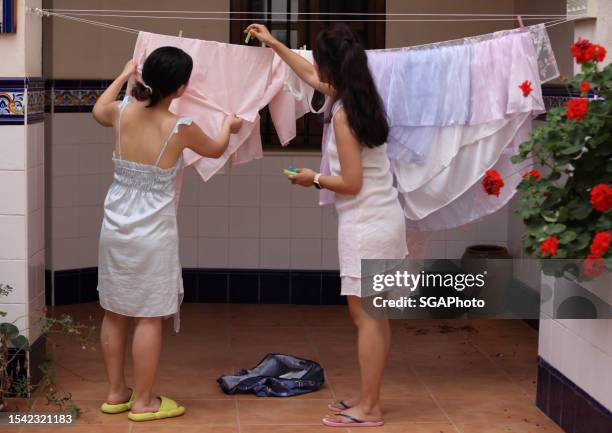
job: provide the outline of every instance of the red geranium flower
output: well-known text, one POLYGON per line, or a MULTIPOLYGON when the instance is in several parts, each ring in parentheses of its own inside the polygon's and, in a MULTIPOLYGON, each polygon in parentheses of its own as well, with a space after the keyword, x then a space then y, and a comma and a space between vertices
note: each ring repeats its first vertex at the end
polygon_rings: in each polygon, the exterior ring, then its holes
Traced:
POLYGON ((536 180, 539 180, 541 177, 541 175, 538 170, 534 169, 533 169, 528 172, 526 172, 523 176, 523 178, 527 178, 532 177, 536 180))
POLYGON ((595 44, 592 44, 587 50, 587 57, 590 57, 592 61, 602 62, 605 58, 606 54, 606 50, 603 46, 595 44))
POLYGON ((494 169, 488 169, 485 173, 482 183, 484 190, 487 194, 492 195, 499 196, 500 190, 504 185, 504 183, 498 171, 494 169))
POLYGON ((583 270, 585 275, 589 278, 595 278, 602 274, 605 270, 605 262, 601 257, 597 256, 590 255, 587 259, 584 260, 583 265, 583 270))
POLYGON ((526 80, 518 86, 521 90, 523 92, 523 96, 526 97, 532 92, 531 82, 527 80, 526 80))
POLYGON ((609 185, 605 184, 598 184, 591 189, 590 196, 590 203, 594 209, 600 212, 605 212, 612 208, 612 189, 609 185))
POLYGON ((609 247, 611 238, 611 233, 608 231, 600 231, 594 236, 590 246, 590 252, 591 256, 597 256, 599 257, 605 254, 609 247))
POLYGON ((587 99, 579 98, 575 98, 566 103, 566 108, 567 106, 566 113, 567 119, 579 121, 586 115, 588 111, 589 103, 587 99))
POLYGON ((588 40, 579 38, 577 42, 571 45, 571 51, 573 56, 578 64, 586 63, 591 61, 595 61, 600 62, 604 60, 606 55, 606 50, 602 45, 593 44, 588 40))
POLYGON ((570 48, 573 56, 578 64, 586 63, 592 59, 587 57, 587 52, 592 45, 589 40, 579 38, 576 43, 572 44, 570 48))
POLYGON ((541 253, 543 257, 550 256, 555 256, 557 253, 559 240, 556 236, 550 236, 541 243, 540 247, 541 253))
POLYGON ((590 89, 590 83, 587 81, 582 81, 581 86, 579 90, 582 93, 587 93, 590 89))

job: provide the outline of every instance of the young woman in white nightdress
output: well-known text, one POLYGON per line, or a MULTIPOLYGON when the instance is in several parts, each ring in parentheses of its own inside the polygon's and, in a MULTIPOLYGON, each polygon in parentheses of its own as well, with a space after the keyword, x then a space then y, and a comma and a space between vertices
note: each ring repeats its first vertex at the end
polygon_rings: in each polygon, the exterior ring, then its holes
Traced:
POLYGON ((331 172, 331 176, 322 175, 305 168, 298 169, 298 173, 290 177, 292 182, 301 186, 325 188, 335 192, 338 221, 338 245, 342 294, 347 296, 350 313, 358 331, 358 353, 361 376, 360 392, 353 398, 332 403, 328 409, 334 413, 322 419, 326 426, 345 428, 382 426, 384 422, 379 402, 381 382, 390 347, 390 331, 388 321, 374 319, 366 314, 361 303, 361 259, 403 259, 407 254, 404 214, 399 202, 397 191, 394 187, 386 150, 386 142, 389 128, 383 106, 368 68, 366 53, 350 29, 345 24, 337 24, 320 32, 313 50, 315 66, 276 40, 263 25, 252 24, 245 30, 275 51, 303 81, 335 101, 332 109, 331 134, 327 149, 331 172))
POLYGON ((193 64, 191 57, 176 47, 161 47, 151 53, 143 65, 142 82, 136 83, 131 95, 118 102, 117 97, 122 87, 135 72, 134 63, 129 61, 120 75, 99 98, 93 110, 93 117, 103 126, 113 127, 115 131, 114 178, 105 199, 99 249, 99 275, 98 288, 101 305, 105 312, 101 330, 101 342, 109 383, 109 391, 101 410, 106 413, 118 413, 129 411, 128 417, 135 422, 180 416, 186 409, 167 397, 152 395, 162 342, 162 318, 171 316, 175 317, 175 330, 178 331, 178 317, 183 291, 179 254, 176 212, 176 178, 182 167, 182 152, 186 147, 206 157, 219 158, 225 150, 231 134, 240 130, 241 121, 233 115, 227 117, 218 138, 214 140, 206 136, 201 129, 188 118, 178 117, 168 110, 172 100, 181 96, 186 90, 193 64), (132 349, 135 382, 133 390, 127 387, 124 374, 124 358, 130 317, 136 319, 132 349))

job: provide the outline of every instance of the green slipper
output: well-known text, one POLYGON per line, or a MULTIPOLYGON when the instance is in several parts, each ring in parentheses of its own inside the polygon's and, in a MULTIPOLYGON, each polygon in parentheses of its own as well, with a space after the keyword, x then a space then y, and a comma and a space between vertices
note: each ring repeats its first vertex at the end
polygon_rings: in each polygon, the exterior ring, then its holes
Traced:
POLYGON ((133 388, 128 388, 132 391, 129 399, 127 402, 115 404, 103 403, 100 408, 103 413, 110 414, 117 414, 125 412, 131 409, 135 399, 135 393, 133 388))
POLYGON ((160 396, 161 403, 158 412, 153 412, 137 413, 129 412, 127 417, 131 420, 136 422, 157 420, 181 416, 185 413, 185 408, 179 405, 173 400, 163 396, 160 396))

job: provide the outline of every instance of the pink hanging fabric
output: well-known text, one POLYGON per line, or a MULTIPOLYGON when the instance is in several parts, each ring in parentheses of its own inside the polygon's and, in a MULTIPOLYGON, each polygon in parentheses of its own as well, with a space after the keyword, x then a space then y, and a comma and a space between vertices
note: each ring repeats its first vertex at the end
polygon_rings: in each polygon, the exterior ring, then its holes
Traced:
POLYGON ((135 47, 133 57, 140 73, 148 55, 157 48, 164 46, 172 46, 180 48, 190 55, 195 63, 189 84, 183 96, 172 103, 170 110, 177 115, 190 117, 208 136, 217 137, 225 117, 231 112, 244 120, 240 133, 232 135, 227 150, 221 158, 216 159, 203 157, 188 149, 184 151, 185 166, 192 165, 204 180, 208 180, 229 161, 235 164, 248 162, 263 156, 259 125, 260 121, 259 111, 268 104, 273 123, 282 144, 286 145, 296 134, 296 120, 309 111, 308 100, 299 101, 283 88, 287 65, 269 48, 252 47, 142 32, 140 32, 135 47))

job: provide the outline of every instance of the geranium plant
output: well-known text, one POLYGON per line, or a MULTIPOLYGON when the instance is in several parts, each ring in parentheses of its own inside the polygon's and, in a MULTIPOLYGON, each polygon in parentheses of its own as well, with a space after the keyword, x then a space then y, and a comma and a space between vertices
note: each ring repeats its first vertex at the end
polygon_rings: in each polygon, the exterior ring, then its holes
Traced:
MULTIPOLYGON (((568 92, 572 89, 580 93, 580 97, 572 98, 565 106, 554 108, 548 111, 545 125, 530 132, 531 139, 520 146, 519 154, 513 157, 513 163, 521 163, 530 157, 541 168, 541 172, 535 169, 525 173, 519 186, 520 200, 517 213, 523 220, 525 225, 524 248, 528 254, 545 259, 579 259, 581 265, 566 267, 559 261, 543 261, 544 273, 561 275, 568 270, 581 280, 589 280, 612 268, 612 249, 610 245, 610 233, 612 229, 612 140, 612 65, 602 68, 600 64, 606 56, 605 47, 580 39, 570 48, 577 63, 581 65, 581 72, 567 82, 568 92)), ((518 89, 527 97, 529 90, 524 82, 518 89)))

